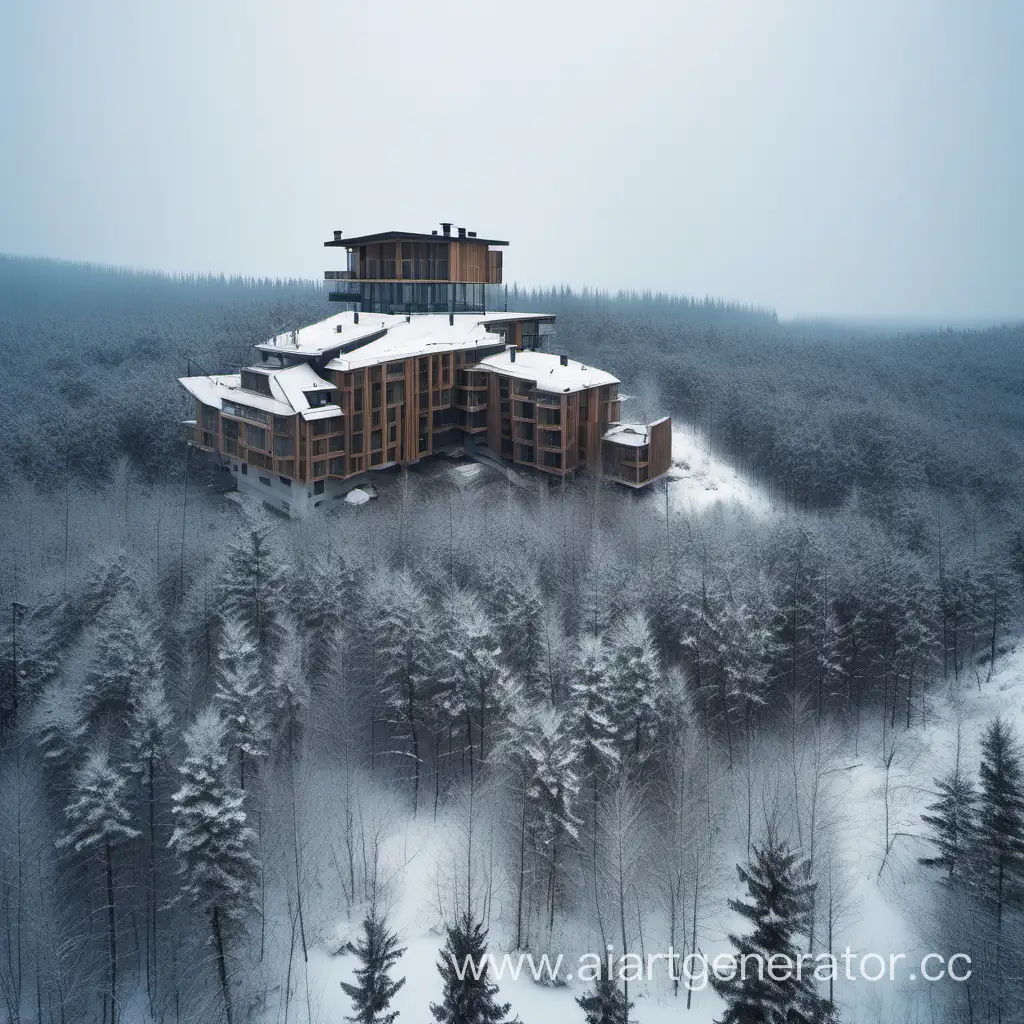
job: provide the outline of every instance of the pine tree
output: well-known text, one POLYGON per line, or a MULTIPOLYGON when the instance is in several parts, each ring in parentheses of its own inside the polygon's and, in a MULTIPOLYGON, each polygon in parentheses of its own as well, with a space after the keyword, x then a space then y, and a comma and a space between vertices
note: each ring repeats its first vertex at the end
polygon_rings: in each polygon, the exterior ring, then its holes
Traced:
POLYGON ((172 723, 172 717, 166 701, 163 683, 157 679, 147 679, 140 692, 133 692, 130 709, 127 771, 142 781, 145 791, 148 842, 147 861, 148 882, 147 981, 152 977, 157 965, 157 822, 156 818, 157 798, 156 786, 157 766, 166 758, 168 733, 172 723))
POLYGON ((660 725, 658 718, 664 705, 659 696, 664 682, 660 663, 646 617, 641 611, 625 616, 616 623, 609 635, 610 664, 609 671, 617 718, 616 729, 621 757, 641 760, 650 754, 656 742, 660 725))
POLYGON ((89 716, 94 720, 107 716, 121 717, 130 704, 133 693, 141 692, 151 680, 162 680, 164 668, 160 642, 152 619, 145 608, 141 608, 127 594, 119 593, 106 603, 97 623, 98 634, 86 676, 85 705, 89 716))
POLYGON ((1024 766, 1018 739, 1013 727, 997 716, 983 733, 979 793, 972 859, 975 875, 972 882, 982 899, 991 909, 995 916, 996 929, 994 963, 997 1019, 1002 1019, 1004 969, 1005 919, 1007 908, 1018 899, 1024 880, 1024 766))
POLYGON ((433 647, 432 624, 425 596, 405 570, 379 580, 372 601, 368 602, 367 613, 374 617, 369 630, 372 634, 378 671, 377 681, 389 723, 399 739, 408 745, 408 755, 413 761, 413 811, 418 811, 420 781, 423 761, 421 744, 429 710, 435 653, 433 647))
POLYGON ((592 993, 576 998, 576 1002, 584 1012, 586 1024, 636 1024, 628 1017, 635 1004, 627 998, 624 992, 617 984, 602 957, 598 968, 599 972, 592 993))
POLYGON ((489 575, 484 592, 487 596, 487 613, 494 626, 498 644, 509 670, 531 691, 537 686, 542 653, 542 623, 544 611, 541 593, 532 574, 508 559, 498 563, 489 575))
POLYGON ((310 700, 310 695, 305 666, 306 660, 303 656, 303 647, 291 617, 283 617, 279 629, 280 638, 279 647, 269 678, 266 695, 266 709, 272 729, 285 743, 290 761, 301 737, 302 725, 310 700))
POLYGON ((229 745, 235 750, 238 764, 240 785, 244 790, 246 758, 263 757, 267 751, 267 715, 265 690, 262 680, 256 648, 248 628, 240 618, 234 615, 224 615, 222 621, 222 636, 217 655, 218 671, 214 699, 227 730, 229 745))
POLYGON ((229 546, 221 573, 218 606, 223 617, 237 617, 246 626, 262 658, 267 653, 274 638, 274 625, 283 608, 285 591, 285 569, 271 542, 271 529, 266 523, 240 530, 229 546))
MULTIPOLYGON (((437 966, 443 981, 442 1003, 430 1004, 431 1013, 438 1024, 503 1024, 510 1009, 510 1003, 499 1004, 494 1000, 499 988, 488 980, 487 933, 482 923, 474 919, 466 909, 453 924, 446 926, 446 943, 437 966)), ((507 1024, 515 1024, 517 1017, 507 1024)))
POLYGON ((398 1011, 388 1011, 394 996, 404 986, 406 979, 392 980, 389 972, 405 952, 405 948, 399 948, 397 936, 388 930, 387 922, 374 903, 363 923, 363 935, 355 945, 355 954, 363 966, 355 970, 356 984, 341 983, 342 990, 352 999, 354 1014, 345 1018, 351 1024, 392 1024, 399 1015, 398 1011))
POLYGON ((968 869, 968 852, 970 848, 976 797, 974 785, 962 765, 960 754, 960 741, 958 735, 956 762, 948 774, 934 780, 938 798, 927 807, 921 819, 932 831, 932 842, 937 851, 937 855, 919 858, 923 865, 944 868, 949 882, 964 879, 968 869))
POLYGON ((600 782, 606 772, 619 763, 619 757, 615 742, 616 738, 614 698, 609 670, 607 649, 599 638, 587 635, 580 638, 573 666, 568 699, 568 712, 572 728, 579 743, 581 757, 591 784, 593 802, 596 808, 600 782))
POLYGON ((247 824, 242 791, 229 780, 226 727, 215 710, 205 708, 185 734, 186 758, 179 770, 182 786, 173 794, 172 812, 176 823, 169 843, 179 859, 179 872, 182 878, 181 895, 198 911, 209 916, 221 990, 229 1024, 232 1018, 232 1007, 228 982, 226 947, 229 926, 242 920, 251 908, 258 867, 254 854, 255 834, 247 824))
POLYGON ((96 747, 91 750, 82 768, 76 773, 71 798, 65 809, 69 829, 58 845, 78 853, 101 853, 106 889, 109 962, 109 987, 107 995, 109 1002, 111 1024, 116 1024, 119 1007, 117 992, 117 935, 114 874, 114 850, 140 835, 130 824, 131 818, 126 799, 126 779, 112 763, 106 750, 96 747))
POLYGON ((747 888, 748 901, 729 900, 730 907, 753 924, 752 934, 741 937, 731 934, 730 939, 737 948, 737 960, 746 964, 745 975, 726 980, 711 976, 712 987, 727 1002, 727 1011, 718 1024, 807 1024, 818 1020, 822 1011, 821 1002, 814 990, 811 977, 805 973, 796 978, 799 953, 795 937, 808 934, 814 884, 806 881, 808 874, 806 861, 800 861, 769 828, 765 843, 754 846, 752 857, 746 866, 737 866, 738 876, 747 888), (791 976, 776 980, 768 969, 771 956, 784 957, 791 976))

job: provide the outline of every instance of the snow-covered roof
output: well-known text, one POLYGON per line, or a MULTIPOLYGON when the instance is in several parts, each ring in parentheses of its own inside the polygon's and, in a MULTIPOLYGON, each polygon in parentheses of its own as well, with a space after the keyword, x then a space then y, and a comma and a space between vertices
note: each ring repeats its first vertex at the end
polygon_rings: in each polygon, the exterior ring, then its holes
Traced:
POLYGON ((520 379, 532 381, 540 391, 558 393, 579 391, 595 387, 620 383, 618 379, 607 372, 574 360, 568 360, 563 365, 560 355, 530 350, 516 351, 514 360, 509 350, 485 358, 472 369, 479 370, 489 370, 520 379))
MULTIPOLYGON (((241 388, 241 374, 214 375, 180 378, 179 381, 186 390, 204 404, 222 410, 224 401, 245 405, 279 416, 292 416, 299 412, 305 416, 312 410, 319 412, 324 407, 310 404, 306 393, 334 390, 334 385, 320 377, 306 362, 279 369, 270 369, 259 365, 251 367, 251 371, 268 378, 271 396, 241 388)), ((325 407, 335 410, 329 415, 341 415, 341 409, 337 405, 325 407)))
POLYGON ((616 444, 633 447, 641 447, 649 443, 649 428, 646 424, 628 423, 617 423, 612 426, 603 434, 602 439, 616 444))
POLYGON ((408 315, 360 313, 358 324, 352 311, 345 311, 294 332, 285 333, 255 347, 260 351, 286 356, 318 357, 335 354, 326 367, 343 371, 360 368, 387 360, 471 348, 477 345, 497 343, 498 339, 487 328, 496 323, 552 319, 553 314, 533 313, 456 313, 452 324, 447 314, 414 314, 408 315), (367 341, 382 332, 386 332, 382 337, 367 341))

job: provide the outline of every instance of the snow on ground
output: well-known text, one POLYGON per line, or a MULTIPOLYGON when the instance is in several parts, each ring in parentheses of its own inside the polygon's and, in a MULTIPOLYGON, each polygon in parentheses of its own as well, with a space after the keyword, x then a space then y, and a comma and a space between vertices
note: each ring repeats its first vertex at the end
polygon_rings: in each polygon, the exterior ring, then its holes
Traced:
POLYGON ((729 464, 713 455, 705 438, 684 425, 674 425, 672 435, 673 465, 668 474, 670 482, 670 500, 674 508, 698 514, 717 503, 726 506, 740 506, 760 516, 771 514, 772 506, 764 493, 729 464))
MULTIPOLYGON (((1024 736, 1024 641, 1000 658, 991 679, 961 678, 959 685, 933 681, 927 721, 904 731, 897 722, 898 746, 889 781, 890 832, 906 833, 894 842, 886 858, 884 775, 880 762, 880 731, 876 715, 862 724, 856 753, 845 752, 836 788, 837 803, 844 809, 838 851, 849 867, 852 887, 850 920, 837 937, 837 953, 849 945, 854 954, 907 955, 895 982, 838 981, 836 992, 845 1023, 927 1019, 927 982, 909 977, 930 949, 922 907, 927 907, 936 882, 933 872, 918 865, 917 858, 924 851, 920 813, 931 798, 932 778, 949 768, 955 755, 958 725, 967 764, 975 772, 981 731, 997 713, 1009 718, 1024 736)), ((401 870, 391 920, 407 950, 398 968, 408 979, 393 1004, 407 1024, 425 1024, 431 1020, 427 1006, 441 995, 436 963, 442 946, 435 874, 438 861, 450 847, 450 824, 427 821, 409 824, 392 837, 389 856, 401 870)), ((352 954, 330 955, 327 947, 338 944, 336 938, 316 945, 310 951, 309 975, 313 1021, 338 1021, 350 1012, 350 1003, 339 982, 351 980, 356 961, 352 954)), ((574 1000, 581 987, 553 988, 536 985, 525 970, 517 981, 502 981, 500 992, 525 1024, 583 1020, 574 1000)), ((691 1012, 685 1010, 685 996, 675 999, 662 979, 651 985, 631 985, 637 1024, 667 1024, 671 1021, 710 1024, 721 1013, 721 1003, 711 991, 696 992, 691 1012)), ((736 921, 724 918, 705 923, 700 946, 708 958, 731 949, 725 933, 736 921)), ((339 916, 336 937, 355 937, 359 923, 339 916)), ((735 873, 727 864, 721 896, 734 894, 735 873)), ((576 951, 566 951, 569 970, 575 965, 576 951)), ((502 931, 494 925, 491 940, 502 931)), ((492 940, 491 952, 502 952, 492 940)))

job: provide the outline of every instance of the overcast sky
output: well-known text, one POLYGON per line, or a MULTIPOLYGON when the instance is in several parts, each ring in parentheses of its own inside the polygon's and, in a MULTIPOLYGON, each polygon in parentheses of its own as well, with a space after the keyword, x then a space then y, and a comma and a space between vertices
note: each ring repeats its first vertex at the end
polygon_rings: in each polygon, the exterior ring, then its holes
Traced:
POLYGON ((510 0, 361 0, 176 0, 11 0, 0 14, 0 251, 174 270, 317 277, 343 263, 321 244, 335 227, 352 234, 392 228, 429 231, 442 219, 512 243, 505 256, 508 281, 655 289, 771 305, 783 315, 901 315, 952 319, 1020 317, 1024 312, 1024 211, 1021 132, 1024 127, 1024 4, 1016 0, 615 0, 510 0))

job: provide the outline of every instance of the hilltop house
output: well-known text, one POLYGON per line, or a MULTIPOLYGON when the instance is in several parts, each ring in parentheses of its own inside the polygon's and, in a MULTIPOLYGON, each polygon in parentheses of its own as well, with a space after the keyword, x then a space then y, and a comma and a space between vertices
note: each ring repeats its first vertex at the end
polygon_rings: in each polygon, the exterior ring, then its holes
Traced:
POLYGON ((664 475, 671 463, 671 422, 667 417, 649 425, 621 423, 618 380, 606 372, 542 349, 554 327, 554 316, 538 313, 484 312, 485 285, 501 283, 501 253, 489 248, 507 243, 480 239, 462 229, 454 237, 446 223, 440 236, 392 232, 341 241, 339 231, 328 244, 349 248, 349 270, 327 273, 330 300, 342 304, 342 311, 323 321, 257 345, 258 361, 235 374, 192 376, 179 381, 195 401, 195 418, 185 422, 188 443, 218 456, 235 476, 239 488, 294 516, 329 499, 340 497, 378 470, 411 464, 435 453, 456 451, 501 465, 562 478, 584 468, 636 489, 664 475))

